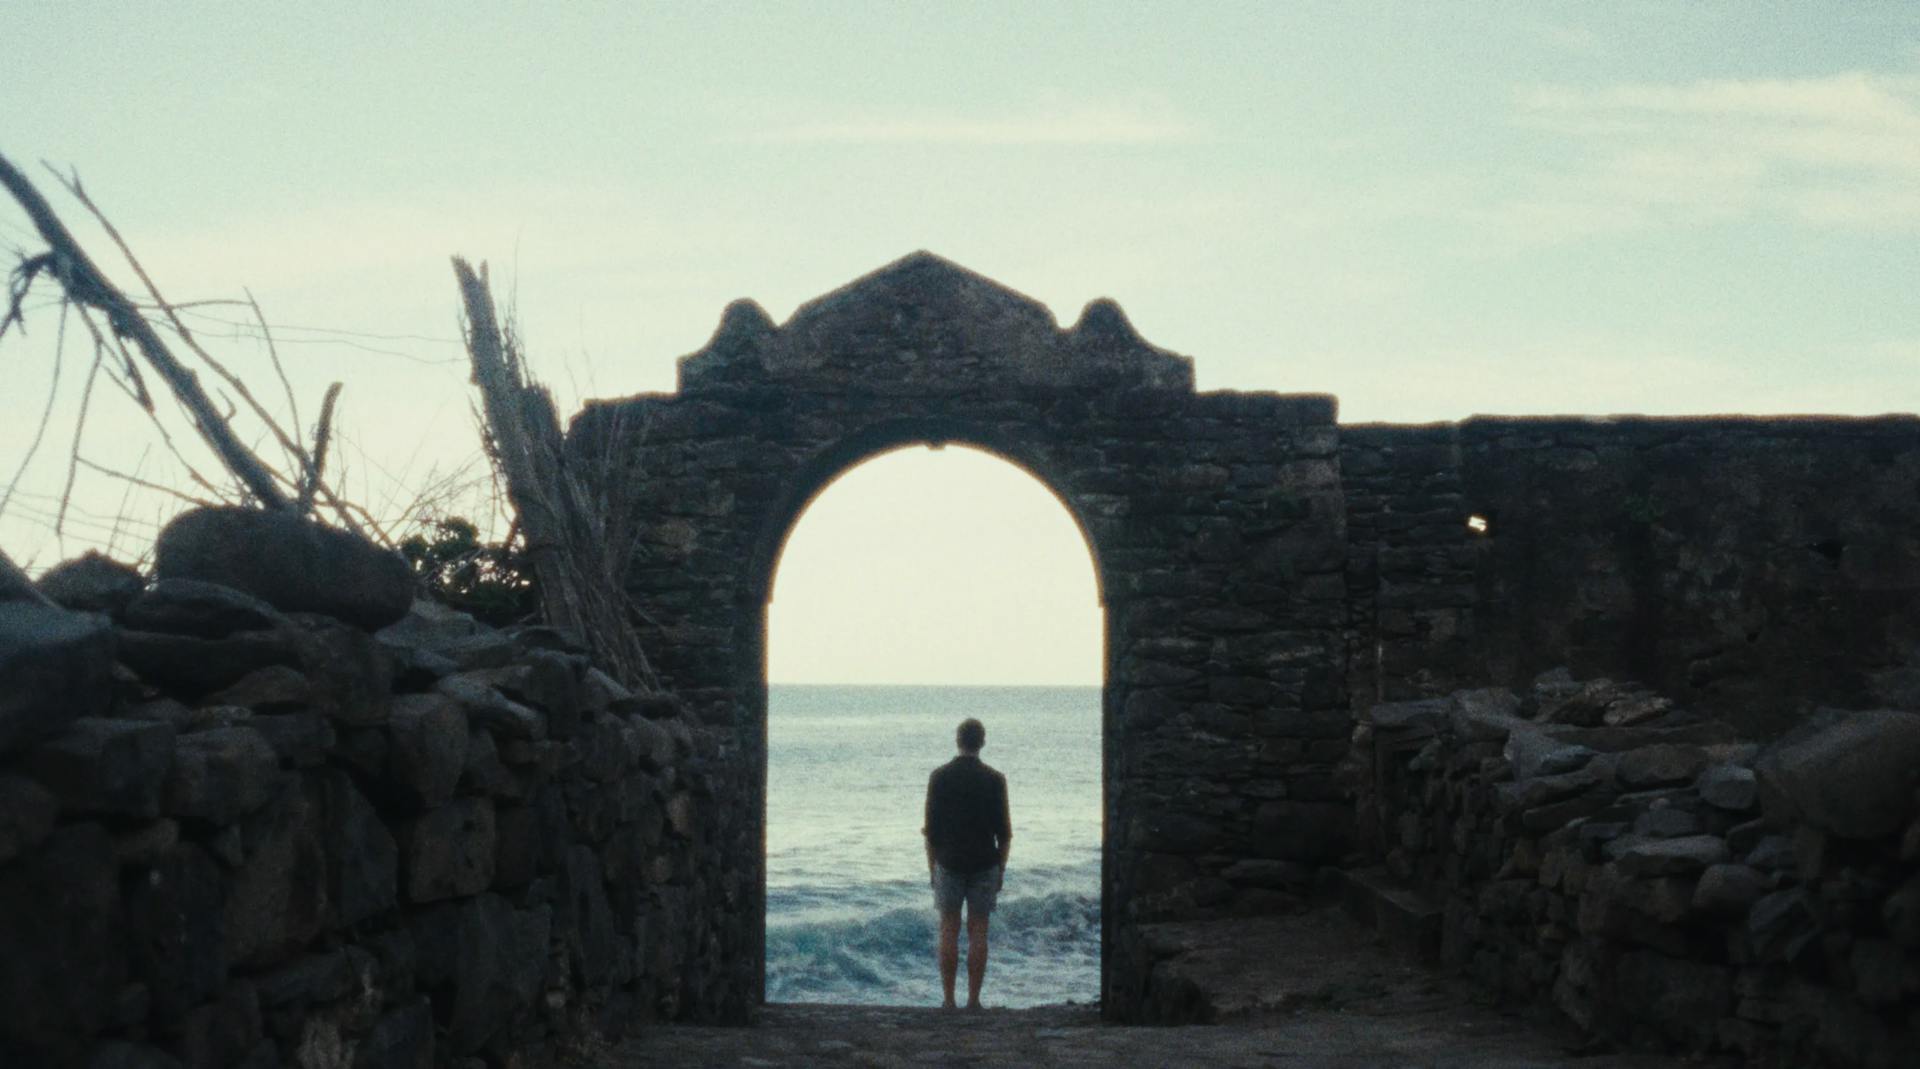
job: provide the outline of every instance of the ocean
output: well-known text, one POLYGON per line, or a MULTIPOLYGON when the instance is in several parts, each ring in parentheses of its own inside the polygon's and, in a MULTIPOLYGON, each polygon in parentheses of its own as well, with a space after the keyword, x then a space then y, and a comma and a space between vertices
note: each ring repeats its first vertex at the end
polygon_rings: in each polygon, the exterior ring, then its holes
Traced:
MULTIPOLYGON (((937 1005, 941 993, 933 953, 937 929, 920 830, 928 774, 955 754, 954 729, 968 715, 981 719, 988 732, 981 758, 1007 776, 1014 836, 1010 862, 993 920, 984 1003, 1014 1007, 1096 1000, 1099 992, 1100 692, 1099 687, 962 686, 858 686, 777 684, 770 686, 768 724, 766 983, 768 1001, 904 1005, 937 1005)), ((963 933, 960 998, 966 988, 963 933)))

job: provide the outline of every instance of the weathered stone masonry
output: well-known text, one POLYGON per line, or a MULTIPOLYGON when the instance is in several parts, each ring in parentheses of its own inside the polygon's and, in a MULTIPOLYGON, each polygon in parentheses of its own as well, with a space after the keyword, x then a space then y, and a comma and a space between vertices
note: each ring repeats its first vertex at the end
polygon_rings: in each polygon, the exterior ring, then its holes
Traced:
POLYGON ((1920 709, 1920 418, 1483 418, 1418 427, 1342 427, 1342 462, 1349 512, 1354 657, 1349 677, 1358 710, 1375 700, 1423 697, 1484 681, 1520 688, 1540 671, 1566 664, 1581 678, 1609 674, 1641 681, 1731 721, 1750 735, 1772 735, 1798 721, 1811 704, 1920 709), (1467 530, 1462 517, 1478 513, 1490 524, 1484 537, 1467 530))
POLYGON ((1106 608, 1107 678, 1103 718, 1106 778, 1103 902, 1106 1010, 1124 1018, 1131 999, 1128 928, 1146 920, 1281 907, 1306 891, 1314 864, 1343 854, 1349 817, 1331 774, 1346 745, 1343 510, 1330 397, 1193 392, 1190 361, 1141 342, 1114 304, 1097 301, 1065 332, 1038 303, 923 253, 804 306, 781 328, 750 302, 732 305, 709 347, 682 360, 680 392, 592 405, 574 425, 574 448, 608 451, 633 463, 645 544, 632 587, 658 626, 644 637, 664 677, 710 726, 726 734, 741 777, 710 881, 740 893, 744 920, 727 954, 743 984, 761 981, 765 746, 764 611, 777 554, 802 508, 833 477, 874 454, 908 444, 960 442, 986 449, 1029 471, 1058 496, 1086 534, 1106 608))
POLYGON ((1007 459, 1050 487, 1085 534, 1105 607, 1103 1010, 1115 1020, 1181 1019, 1181 990, 1156 983, 1155 924, 1284 910, 1370 864, 1443 902, 1446 962, 1614 1038, 1737 1051, 1757 1062, 1879 1064, 1919 1032, 1920 798, 1909 767, 1920 715, 1920 419, 1488 419, 1416 427, 1338 426, 1330 396, 1194 391, 1191 361, 1145 343, 1106 300, 1063 331, 1037 302, 921 253, 805 305, 780 327, 749 301, 730 306, 708 347, 682 360, 679 391, 591 404, 574 423, 568 448, 614 461, 605 499, 639 529, 631 582, 669 698, 625 695, 545 628, 495 634, 421 605, 397 631, 370 632, 408 609, 407 577, 382 579, 322 529, 201 537, 207 560, 162 547, 158 583, 126 572, 51 574, 40 584, 68 609, 0 588, 0 1061, 141 1066, 518 1064, 580 1036, 665 1017, 741 1023, 763 995, 766 740, 765 609, 781 547, 808 501, 849 467, 898 446, 966 443, 1007 459), (1756 745, 1823 705, 1881 710, 1775 744, 1756 745), (1654 693, 1538 673, 1557 667, 1645 682, 1654 693))
POLYGON ((1810 702, 1912 702, 1920 633, 1920 424, 1913 420, 1480 420, 1422 427, 1337 427, 1328 397, 1194 392, 1190 362, 1142 342, 1111 302, 1096 302, 1066 331, 1037 302, 922 253, 803 306, 781 327, 748 301, 730 306, 708 347, 682 360, 679 391, 591 405, 574 426, 571 445, 629 462, 645 532, 632 586, 657 625, 647 638, 671 684, 698 712, 735 775, 708 881, 739 897, 740 924, 724 955, 740 984, 761 979, 765 739, 764 609, 778 552, 802 508, 833 477, 872 455, 903 445, 966 442, 1010 460, 1052 489, 1086 534, 1106 606, 1104 1008, 1119 1020, 1136 1017, 1152 970, 1137 935, 1141 924, 1276 909, 1301 900, 1329 864, 1354 863, 1354 799, 1336 774, 1352 719, 1380 700, 1415 698, 1491 681, 1513 683, 1554 664, 1644 678, 1756 732, 1778 728, 1810 702))
POLYGON ((596 669, 564 637, 540 626, 503 632, 413 598, 406 562, 286 514, 224 510, 188 513, 163 533, 156 582, 94 557, 54 570, 39 585, 61 605, 0 583, 0 917, 0 1066, 148 1069, 387 1069, 530 1064, 593 1033, 618 1033, 661 1018, 738 1016, 745 992, 720 984, 717 929, 737 923, 693 861, 715 854, 703 816, 716 782, 672 699, 635 697, 596 669))

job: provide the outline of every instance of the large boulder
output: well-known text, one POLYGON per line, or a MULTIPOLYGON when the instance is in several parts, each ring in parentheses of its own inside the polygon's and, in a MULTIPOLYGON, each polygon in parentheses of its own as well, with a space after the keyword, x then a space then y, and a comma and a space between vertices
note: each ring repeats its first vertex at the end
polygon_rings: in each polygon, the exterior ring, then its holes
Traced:
POLYGON ((1842 714, 1828 721, 1793 733, 1760 757, 1755 767, 1762 806, 1771 821, 1808 824, 1843 838, 1868 839, 1899 833, 1915 815, 1914 789, 1920 782, 1920 714, 1880 710, 1842 714))
POLYGON ((145 585, 144 577, 131 566, 114 561, 95 551, 89 551, 80 557, 56 565, 41 576, 36 585, 41 594, 63 607, 86 612, 117 613, 139 594, 145 585))
POLYGON ((105 713, 113 698, 114 635, 108 620, 101 615, 83 614, 29 600, 0 601, 0 756, 51 733, 76 719, 105 713))
POLYGON ((178 516, 160 533, 155 552, 155 574, 161 579, 192 579, 224 584, 249 593, 284 611, 313 612, 333 616, 370 630, 383 627, 404 617, 413 601, 414 575, 403 557, 353 534, 327 527, 289 512, 224 507, 196 509, 178 516))

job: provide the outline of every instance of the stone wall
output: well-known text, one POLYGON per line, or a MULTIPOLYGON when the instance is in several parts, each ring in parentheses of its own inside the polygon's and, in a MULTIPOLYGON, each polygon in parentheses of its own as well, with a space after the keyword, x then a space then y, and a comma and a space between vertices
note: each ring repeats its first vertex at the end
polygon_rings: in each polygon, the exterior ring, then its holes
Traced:
POLYGON ((403 564, 334 561, 326 570, 253 528, 276 518, 215 515, 214 557, 197 565, 163 539, 157 583, 96 560, 54 571, 40 587, 82 612, 43 603, 25 589, 0 594, 0 1063, 11 1066, 382 1067, 528 1063, 590 1037, 665 1018, 738 1018, 749 986, 718 957, 728 903, 702 876, 718 775, 700 729, 670 700, 632 696, 549 629, 493 630, 425 602, 377 633, 330 615, 287 610, 208 578, 235 555, 273 558, 260 574, 234 578, 289 606, 300 583, 370 627, 406 610, 410 578, 403 564))
POLYGON ((640 529, 630 589, 654 623, 643 636, 665 680, 727 743, 745 786, 719 818, 722 842, 708 880, 742 886, 741 927, 725 949, 760 975, 765 747, 765 607, 780 549, 804 507, 831 479, 870 456, 905 445, 957 442, 983 448, 1025 469, 1055 493, 1086 535, 1105 603, 1107 660, 1103 721, 1105 801, 1103 939, 1107 1013, 1128 1016, 1127 986, 1110 983, 1135 967, 1116 932, 1140 921, 1278 909, 1307 893, 1315 867, 1344 853, 1351 816, 1331 773, 1346 748, 1344 510, 1330 397, 1194 392, 1190 361, 1144 343, 1110 301, 1090 304, 1077 325, 1061 330, 1043 305, 924 253, 803 306, 780 327, 748 301, 731 305, 708 347, 682 360, 680 390, 589 405, 569 435, 575 455, 615 458, 640 529))
POLYGON ((1907 1066, 1920 1026, 1920 713, 1824 713, 1762 750, 1719 721, 1685 713, 1650 691, 1600 680, 1579 685, 1564 670, 1543 676, 1524 696, 1502 689, 1463 691, 1446 698, 1374 704, 1355 732, 1360 827, 1387 872, 1355 879, 1373 892, 1398 883, 1433 905, 1389 891, 1366 897, 1386 933, 1428 951, 1510 1001, 1547 1006, 1602 1041, 1697 1052, 1731 1052, 1751 1066, 1907 1066))
POLYGON ((1354 541, 1350 582, 1355 598, 1352 683, 1356 709, 1375 699, 1439 693, 1476 679, 1514 686, 1559 663, 1583 674, 1633 677, 1727 718, 1747 734, 1768 735, 1792 726, 1814 704, 1920 707, 1920 418, 1545 419, 1483 418, 1426 427, 1343 427, 1342 455, 1354 541), (1464 527, 1473 514, 1489 524, 1483 536, 1464 527))
POLYGON ((1347 509, 1349 628, 1348 686, 1356 710, 1377 702, 1440 694, 1483 678, 1472 644, 1477 596, 1476 573, 1484 545, 1465 524, 1469 513, 1462 489, 1458 443, 1451 424, 1423 426, 1365 425, 1342 427, 1341 462, 1347 509))

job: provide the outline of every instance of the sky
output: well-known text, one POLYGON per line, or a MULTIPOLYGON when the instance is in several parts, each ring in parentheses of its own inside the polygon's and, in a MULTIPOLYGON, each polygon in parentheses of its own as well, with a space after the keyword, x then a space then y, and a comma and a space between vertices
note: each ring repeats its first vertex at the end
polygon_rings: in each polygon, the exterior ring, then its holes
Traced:
MULTIPOLYGON (((258 298, 309 423, 327 382, 344 381, 337 464, 351 492, 384 516, 403 517, 422 486, 484 488, 447 256, 488 259, 540 372, 570 411, 583 398, 673 389, 675 358, 702 346, 727 301, 748 295, 782 320, 800 303, 915 249, 927 248, 1038 298, 1069 324, 1091 298, 1115 297, 1149 341, 1195 357, 1199 388, 1333 392, 1346 422, 1451 420, 1477 413, 1875 413, 1920 410, 1920 6, 1908 4, 1188 3, 1169 4, 288 5, 20 3, 8 12, 0 96, 0 154, 76 169, 171 300, 258 298)), ((848 474, 806 513, 781 563, 769 647, 775 681, 1097 682, 1099 637, 1089 562, 1065 511, 1023 473, 961 449, 896 453, 848 474)), ((26 335, 0 339, 0 547, 35 569, 90 546, 137 558, 179 501, 124 479, 187 486, 186 466, 104 380, 93 398, 76 468, 69 461, 89 354, 71 337, 51 407, 57 309, 35 299, 26 335), (51 528, 72 473, 62 534, 51 528)), ((209 304, 188 320, 250 382, 274 382, 245 308, 209 304)), ((0 204, 0 249, 38 251, 21 213, 0 204)), ((209 467, 177 420, 170 429, 187 463, 209 467)), ((102 261, 104 238, 55 196, 102 261)))

